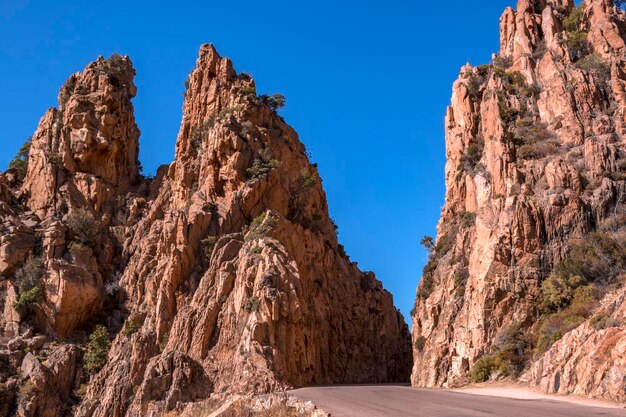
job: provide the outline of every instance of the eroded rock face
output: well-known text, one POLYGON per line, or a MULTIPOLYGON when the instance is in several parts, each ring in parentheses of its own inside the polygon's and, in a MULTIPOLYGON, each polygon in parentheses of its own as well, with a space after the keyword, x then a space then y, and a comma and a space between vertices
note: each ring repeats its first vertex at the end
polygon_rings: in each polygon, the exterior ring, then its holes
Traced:
POLYGON ((36 415, 44 410, 55 415, 99 416, 156 416, 219 393, 259 393, 308 384, 408 381, 411 361, 410 337, 404 320, 373 273, 363 273, 349 260, 338 241, 316 166, 309 161, 295 131, 275 112, 271 98, 257 97, 253 79, 235 71, 230 60, 220 57, 212 46, 204 45, 189 79, 174 163, 159 169, 154 180, 138 175, 138 131, 133 118, 134 72, 129 59, 116 56, 91 63, 83 73, 73 75, 59 93, 59 109, 48 110, 31 142, 27 175, 22 184, 0 176, 0 227, 5 232, 0 240, 0 282, 6 290, 1 325, 14 341, 9 372, 0 378, 0 396, 4 394, 21 416, 36 415), (104 368, 87 377, 84 355, 70 355, 55 368, 48 365, 51 346, 69 347, 68 340, 85 343, 95 324, 104 324, 114 339, 104 368), (13 308, 26 291, 21 275, 28 264, 30 276, 36 275, 43 294, 29 310, 13 308), (48 337, 43 348, 29 356, 17 355, 42 332, 48 337), (35 386, 26 397, 15 394, 27 379, 35 386), (49 383, 59 384, 59 395, 49 393, 49 383), (60 409, 55 405, 66 398, 67 407, 60 409))
POLYGON ((582 395, 600 398, 609 398, 623 403, 626 399, 626 393, 624 386, 626 363, 626 329, 624 325, 626 321, 626 293, 622 290, 616 294, 612 294, 606 298, 592 319, 585 322, 558 341, 540 358, 532 366, 521 378, 549 393, 582 395))
POLYGON ((28 172, 23 188, 27 196, 27 205, 41 220, 52 213, 62 212, 73 208, 88 207, 101 214, 111 212, 115 197, 124 193, 134 181, 138 173, 137 159, 139 131, 135 123, 131 101, 137 92, 133 82, 135 72, 129 59, 116 55, 108 59, 101 58, 87 66, 83 72, 72 75, 59 92, 59 109, 51 108, 42 119, 33 137, 29 157, 28 172))
POLYGON ((229 59, 221 58, 212 46, 205 45, 189 78, 175 161, 158 176, 159 187, 146 205, 126 250, 131 256, 119 283, 128 297, 129 319, 138 322, 138 331, 130 336, 118 334, 111 351, 112 358, 90 387, 88 398, 79 416, 155 415, 180 403, 206 398, 211 392, 265 392, 288 386, 333 383, 400 381, 407 377, 406 369, 411 360, 406 327, 390 296, 372 274, 364 274, 341 253, 316 167, 309 162, 294 130, 255 96, 253 79, 236 73, 229 59), (165 372, 181 390, 171 394, 169 385, 151 389, 154 372, 165 372), (136 385, 142 393, 127 406, 136 385), (192 381, 206 381, 194 389, 192 381))
MULTIPOLYGON (((465 66, 453 87, 452 101, 446 116, 446 200, 438 226, 437 243, 418 289, 413 319, 414 363, 411 382, 416 386, 455 386, 469 382, 470 369, 479 358, 492 352, 496 336, 513 323, 531 333, 537 321, 540 284, 567 255, 571 239, 585 237, 622 212, 625 188, 622 161, 625 155, 624 92, 624 50, 625 16, 606 0, 588 0, 581 8, 575 30, 566 31, 566 18, 574 13, 573 0, 536 2, 519 0, 516 11, 508 7, 500 21, 501 51, 492 64, 478 67, 465 66)), ((614 393, 624 389, 624 379, 609 377, 626 371, 618 361, 613 368, 609 354, 597 370, 586 369, 559 385, 558 393, 583 393, 619 399, 614 393), (615 383, 604 391, 596 387, 606 377, 615 383)), ((592 360, 583 344, 588 337, 599 342, 605 337, 581 328, 582 336, 566 335, 553 350, 569 346, 578 353, 567 354, 547 353, 541 361, 547 374, 533 377, 547 388, 554 375, 563 372, 572 358, 592 360)))

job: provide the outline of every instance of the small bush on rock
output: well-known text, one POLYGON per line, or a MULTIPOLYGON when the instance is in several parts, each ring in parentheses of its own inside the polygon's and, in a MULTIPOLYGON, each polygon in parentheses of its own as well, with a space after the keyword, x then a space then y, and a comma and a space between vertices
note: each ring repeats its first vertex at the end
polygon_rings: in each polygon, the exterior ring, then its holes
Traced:
POLYGON ((109 350, 111 345, 109 337, 109 333, 106 327, 102 325, 97 325, 89 337, 89 340, 84 358, 84 362, 85 370, 90 374, 95 374, 106 364, 109 350))
POLYGON ((72 234, 73 239, 81 243, 89 245, 93 241, 95 236, 97 235, 98 229, 96 221, 90 210, 86 209, 78 209, 71 212, 67 217, 66 224, 72 234))
POLYGON ((249 181, 260 179, 266 177, 272 170, 277 169, 280 165, 279 161, 271 157, 269 150, 265 150, 260 152, 259 156, 255 158, 252 166, 246 170, 248 177, 249 181))
POLYGON ((14 308, 20 316, 22 318, 27 317, 33 313, 37 305, 42 301, 44 297, 44 293, 43 286, 40 284, 29 290, 19 293, 16 300, 13 305, 14 308))
POLYGON ((317 176, 315 172, 311 172, 306 168, 302 168, 300 175, 300 184, 301 184, 303 188, 308 189, 314 187, 317 183, 317 176))
POLYGON ((460 163, 460 169, 464 172, 470 175, 474 175, 476 171, 477 166, 482 157, 484 149, 484 141, 480 136, 473 141, 469 145, 465 153, 461 156, 460 163))
POLYGON ((33 313, 36 307, 44 299, 44 292, 42 280, 45 273, 45 266, 42 259, 30 256, 21 268, 16 271, 15 276, 15 284, 17 288, 18 294, 13 306, 20 316, 23 318, 27 317, 33 313))
POLYGON ((494 366, 494 359, 490 356, 483 356, 476 361, 473 366, 471 370, 471 381, 475 383, 479 383, 487 381, 490 377, 494 366))
POLYGON ((272 212, 267 211, 258 216, 254 219, 250 225, 249 231, 246 237, 246 241, 257 239, 264 237, 276 226, 277 222, 276 218, 270 213, 272 212))
POLYGON ((139 325, 132 319, 128 319, 124 325, 124 333, 126 336, 130 336, 138 331, 139 327, 139 325))
POLYGON ((584 2, 577 7, 574 8, 570 14, 565 18, 563 22, 565 30, 565 42, 571 57, 574 61, 584 57, 589 51, 589 47, 587 39, 587 32, 583 31, 580 29, 583 22, 584 12, 584 2))
POLYGON ((422 352, 423 351, 427 340, 425 336, 418 336, 415 340, 414 345, 416 349, 420 352, 422 352))
POLYGON ((624 325, 623 321, 614 318, 610 316, 606 313, 601 313, 592 317, 590 321, 590 325, 596 330, 600 330, 609 328, 614 327, 619 327, 624 325))

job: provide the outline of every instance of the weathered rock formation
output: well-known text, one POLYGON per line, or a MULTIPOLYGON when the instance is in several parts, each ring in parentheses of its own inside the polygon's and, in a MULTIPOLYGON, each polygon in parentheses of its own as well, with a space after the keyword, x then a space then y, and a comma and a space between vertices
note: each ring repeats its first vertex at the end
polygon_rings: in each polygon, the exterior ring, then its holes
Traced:
POLYGON ((582 394, 624 400, 626 368, 622 358, 624 348, 623 295, 618 288, 623 284, 625 163, 626 15, 614 7, 610 0, 587 0, 576 9, 572 0, 519 0, 516 11, 508 7, 500 20, 501 48, 491 64, 474 67, 466 64, 453 87, 452 101, 446 115, 446 199, 439 223, 436 244, 425 240, 432 253, 419 285, 413 318, 414 363, 411 383, 416 386, 453 386, 498 375, 516 375, 531 367, 524 377, 552 392, 582 394), (606 306, 610 327, 597 330, 601 305, 606 306))
POLYGON ((316 166, 309 161, 295 131, 276 113, 280 97, 257 96, 252 78, 236 73, 230 60, 220 57, 212 46, 204 45, 188 82, 174 163, 160 168, 154 179, 140 176, 137 159, 139 131, 133 118, 134 70, 129 59, 116 56, 94 62, 68 80, 59 93, 59 108, 47 111, 32 139, 25 179, 14 169, 0 176, 0 285, 3 290, 0 345, 0 416, 155 416, 207 398, 214 393, 262 393, 286 387, 316 384, 406 381, 410 375, 411 350, 408 330, 390 295, 372 273, 363 273, 348 259, 337 239, 316 166), (108 355, 107 331, 113 340, 108 355))

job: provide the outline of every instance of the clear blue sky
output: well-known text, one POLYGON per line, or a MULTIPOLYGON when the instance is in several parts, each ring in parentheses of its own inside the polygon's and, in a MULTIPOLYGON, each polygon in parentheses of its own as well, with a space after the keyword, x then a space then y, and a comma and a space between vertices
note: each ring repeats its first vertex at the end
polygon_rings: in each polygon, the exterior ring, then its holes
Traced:
POLYGON ((137 122, 142 133, 140 158, 147 173, 173 160, 175 140, 181 117, 183 83, 193 66, 200 43, 213 42, 221 55, 232 58, 237 70, 253 74, 260 93, 282 92, 288 99, 282 115, 298 132, 318 164, 329 200, 330 211, 339 226, 340 240, 353 260, 364 270, 374 270, 408 320, 425 255, 418 242, 425 233, 433 235, 444 198, 444 115, 458 71, 468 61, 475 65, 488 62, 499 45, 498 19, 505 7, 515 1, 491 0, 487 2, 447 1, 266 1, 211 1, 183 2, 72 0, 4 0, 0 4, 0 170, 4 170, 24 139, 32 134, 46 109, 55 105, 59 88, 71 73, 82 70, 89 61, 116 52, 129 55, 136 66, 138 94, 134 101, 137 122))

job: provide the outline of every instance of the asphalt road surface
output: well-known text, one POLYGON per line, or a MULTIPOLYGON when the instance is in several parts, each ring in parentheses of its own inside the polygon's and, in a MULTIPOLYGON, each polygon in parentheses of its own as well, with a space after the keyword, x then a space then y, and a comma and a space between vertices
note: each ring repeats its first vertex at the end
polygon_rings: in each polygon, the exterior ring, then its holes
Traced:
POLYGON ((342 386, 312 387, 293 390, 288 393, 306 401, 312 401, 320 408, 330 413, 334 417, 472 417, 500 416, 511 417, 593 417, 597 416, 614 417, 626 417, 626 410, 613 408, 599 408, 553 400, 526 400, 468 394, 450 391, 414 389, 406 386, 394 385, 359 385, 357 386, 342 386))

